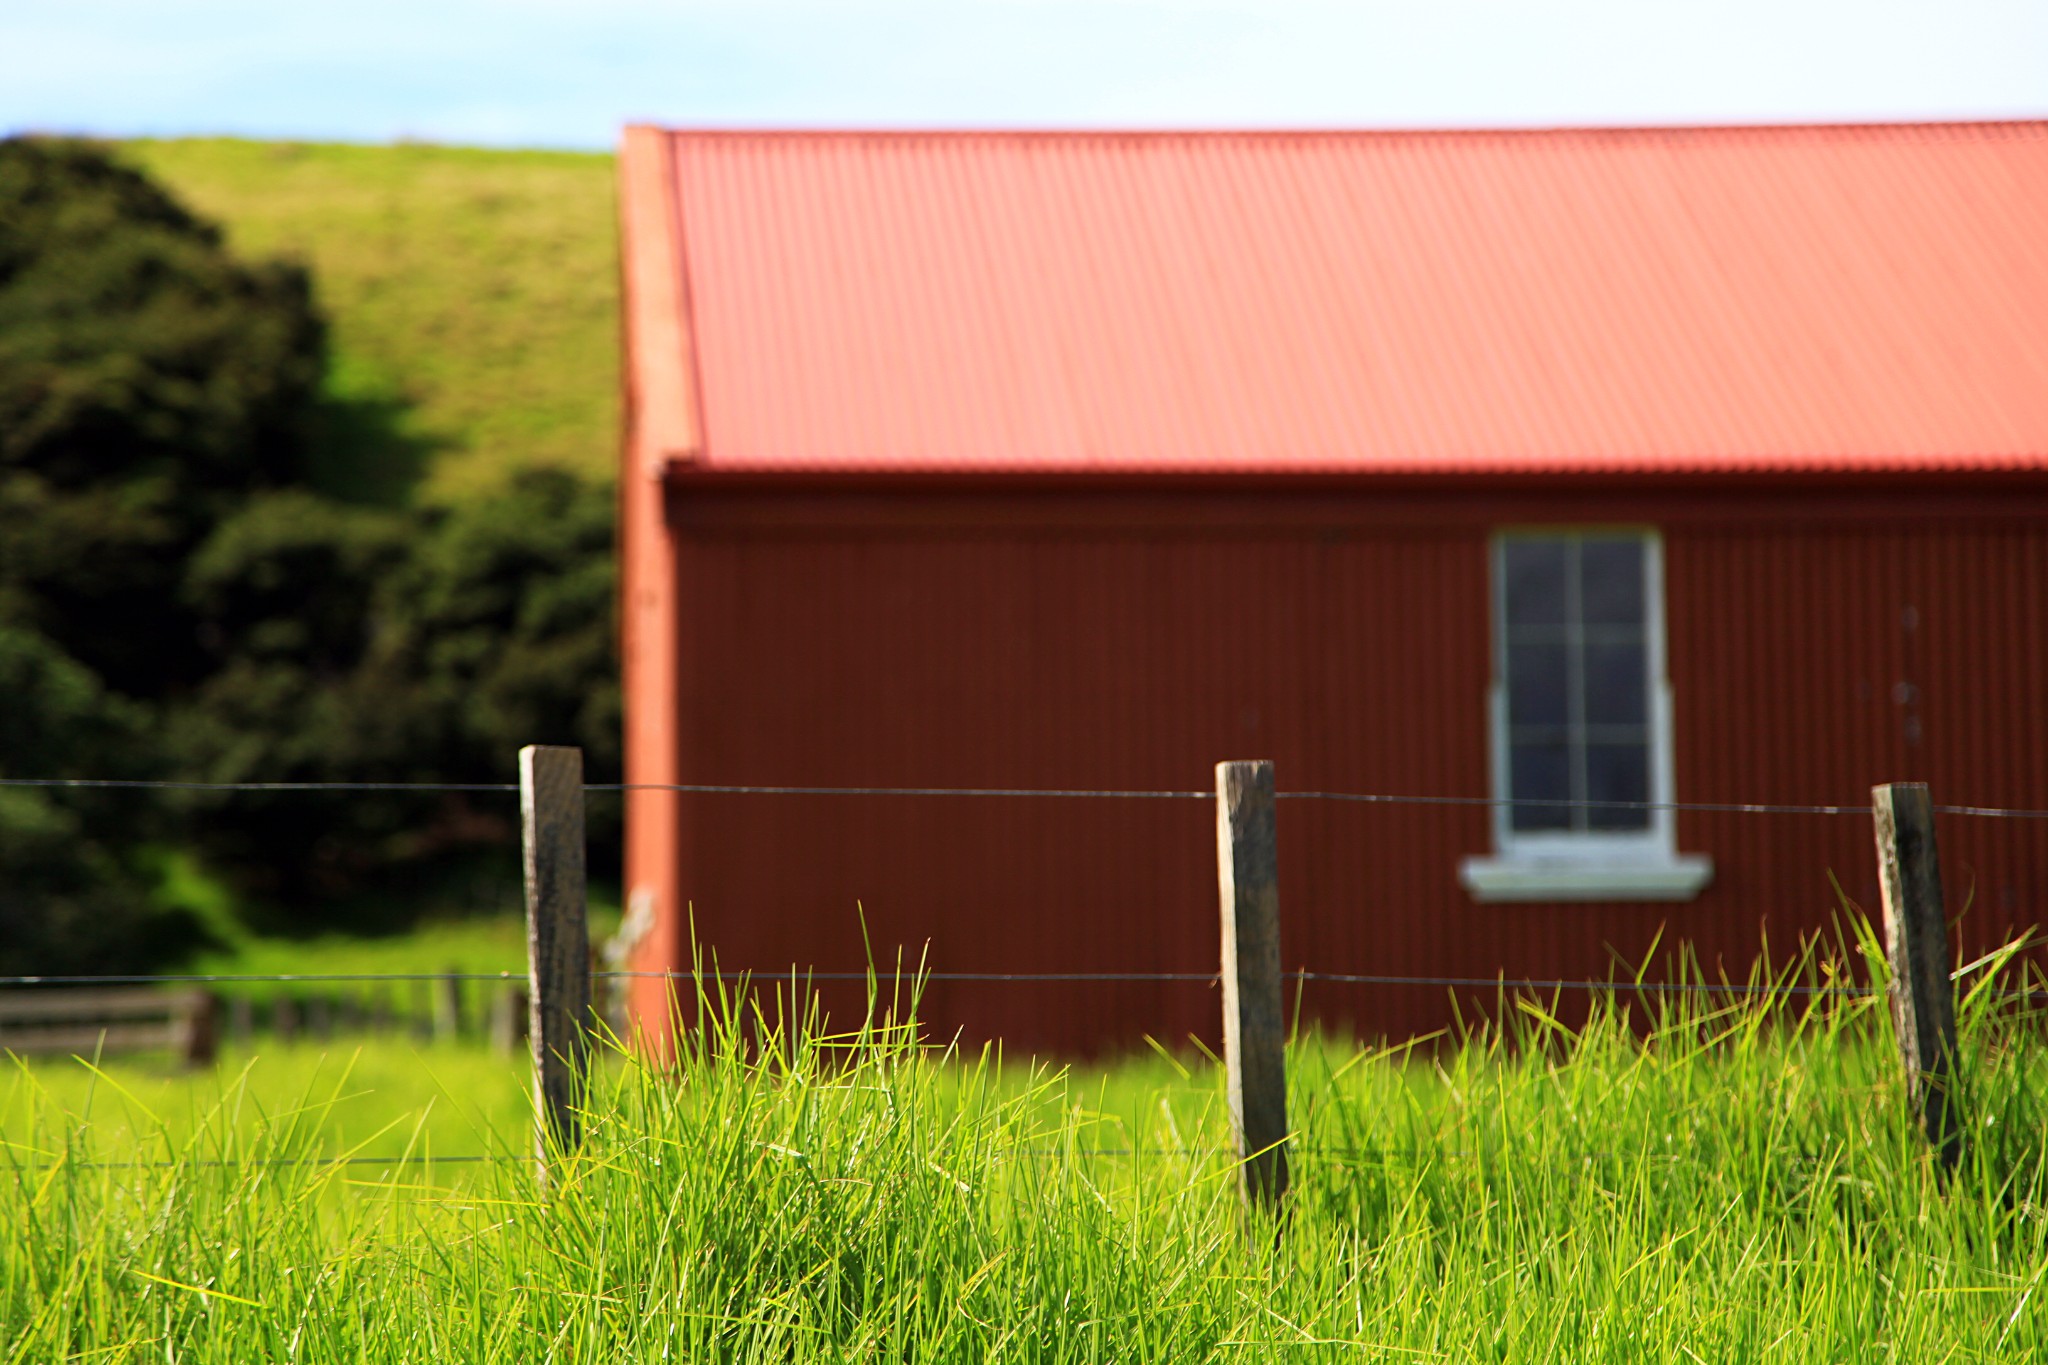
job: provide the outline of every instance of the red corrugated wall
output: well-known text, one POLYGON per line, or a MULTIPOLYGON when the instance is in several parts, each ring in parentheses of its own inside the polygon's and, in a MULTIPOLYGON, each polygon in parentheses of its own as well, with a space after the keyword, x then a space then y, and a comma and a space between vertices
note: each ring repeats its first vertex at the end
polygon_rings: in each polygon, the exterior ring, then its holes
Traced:
MULTIPOLYGON (((740 491, 679 483, 672 493, 682 620, 682 782, 747 784, 1198 789, 1222 758, 1273 757, 1281 790, 1486 795, 1487 536, 1504 524, 1653 524, 1663 532, 1680 801, 1866 804, 1873 781, 1923 778, 1940 801, 2048 808, 2048 647, 2042 633, 2048 531, 2039 490, 1616 488, 1176 492, 740 491)), ((726 968, 846 970, 903 957, 942 971, 1210 971, 1217 961, 1213 812, 1209 802, 701 795, 681 800, 683 886, 699 939, 726 968)), ((1874 908, 1875 878, 1868 818, 1685 813, 1680 848, 1715 858, 1715 883, 1690 905, 1476 905, 1457 884, 1459 858, 1489 850, 1489 818, 1480 808, 1362 806, 1291 800, 1280 807, 1283 955, 1287 968, 1398 975, 1596 977, 1679 940, 1740 975, 1768 937, 1782 948, 1828 925, 1838 905, 1829 879, 1874 908)), ((934 983, 922 1013, 935 1034, 1004 1039, 1012 1050, 1083 1051, 1216 1033, 1216 993, 1192 983, 934 983)), ((1969 902, 1964 939, 1973 950, 2048 909, 2048 823, 1948 818, 1939 826, 1952 915, 1969 902)), ((1311 986, 1305 1010, 1377 1034, 1423 1033, 1450 1018, 1444 989, 1311 986)), ((828 996, 844 1019, 855 995, 828 996)))

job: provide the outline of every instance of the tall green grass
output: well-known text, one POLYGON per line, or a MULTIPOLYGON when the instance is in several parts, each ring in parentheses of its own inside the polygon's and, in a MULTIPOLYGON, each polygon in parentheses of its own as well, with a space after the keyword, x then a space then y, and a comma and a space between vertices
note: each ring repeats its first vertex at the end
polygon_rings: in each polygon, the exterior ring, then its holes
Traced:
POLYGON ((1207 1064, 1162 1056, 1094 1075, 923 1047, 882 1013, 849 1034, 782 1026, 715 998, 672 1070, 612 1059, 593 1077, 585 1142, 545 1193, 532 1180, 524 1121, 476 1134, 501 1160, 476 1166, 391 1168, 327 1161, 352 1149, 333 1127, 349 1090, 328 1083, 294 1104, 256 1103, 257 1073, 213 1084, 220 1103, 154 1130, 131 1119, 116 1146, 76 1096, 58 1103, 45 1068, 17 1071, 3 1124, 9 1143, 0 1181, 0 1360, 848 1360, 1927 1361, 2043 1358, 2048 1239, 2038 1026, 1978 991, 1962 1011, 1972 1155, 1945 1181, 1907 1116, 1882 1003, 1864 996, 1728 1001, 1700 993, 1596 1010, 1572 1031, 1534 1002, 1459 1039, 1378 1050, 1311 1036, 1293 1046, 1294 1186, 1284 1233, 1239 1203, 1218 1076, 1207 1064))

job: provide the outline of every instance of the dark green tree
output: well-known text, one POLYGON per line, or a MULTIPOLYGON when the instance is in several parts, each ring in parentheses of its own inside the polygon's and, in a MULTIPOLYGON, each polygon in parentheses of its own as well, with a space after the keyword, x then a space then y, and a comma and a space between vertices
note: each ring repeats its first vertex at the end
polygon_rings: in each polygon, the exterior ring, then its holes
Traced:
POLYGON ((455 724, 450 759, 481 771, 509 772, 513 750, 525 743, 580 744, 592 769, 615 772, 619 764, 620 698, 616 672, 612 495, 559 471, 531 470, 515 475, 493 493, 459 506, 430 512, 412 554, 385 586, 388 606, 413 670, 455 724))
POLYGON ((154 184, 92 144, 16 137, 0 142, 0 594, 7 616, 37 629, 118 693, 143 698, 192 681, 208 665, 177 594, 180 566, 223 518, 254 492, 299 479, 323 363, 323 330, 304 270, 285 264, 248 265, 229 255, 217 230, 195 217, 154 184))
MULTIPOLYGON (((0 776, 114 776, 161 774, 156 703, 199 678, 208 665, 180 590, 186 558, 250 492, 294 479, 322 362, 322 330, 304 273, 284 265, 242 265, 225 252, 218 233, 101 149, 75 140, 0 139, 0 698, 0 776)), ((59 971, 132 966, 190 940, 190 923, 154 911, 135 850, 168 831, 161 805, 96 790, 0 788, 0 941, 14 970, 59 971)))
MULTIPOLYGON (((204 931, 191 917, 154 907, 147 879, 134 863, 130 842, 150 818, 149 806, 132 792, 0 786, 0 974, 137 971, 204 940, 204 931)), ((142 709, 107 693, 92 673, 32 630, 0 622, 0 750, 10 772, 85 773, 111 778, 132 774, 144 727, 142 709)))
MULTIPOLYGON (((0 776, 155 776, 218 782, 505 782, 522 743, 580 743, 596 781, 619 770, 610 496, 563 474, 528 473, 477 499, 445 508, 393 509, 344 504, 308 485, 308 451, 357 429, 321 406, 323 327, 303 270, 235 260, 215 230, 101 148, 72 140, 0 140, 0 698, 0 776)), ((516 802, 499 794, 200 794, 138 798, 70 789, 0 788, 0 931, 45 973, 169 951, 180 924, 151 910, 141 846, 188 843, 268 927, 396 927, 434 898, 446 902, 481 866, 501 889, 514 883, 516 802)), ((595 866, 606 866, 617 835, 615 803, 594 807, 595 866)))
MULTIPOLYGON (((531 470, 464 504, 403 514, 345 507, 299 492, 272 494, 253 500, 198 551, 187 572, 186 591, 219 655, 215 668, 172 715, 180 770, 214 780, 509 783, 521 744, 581 745, 592 780, 605 780, 620 767, 611 499, 606 492, 557 472, 531 470)), ((245 893, 273 909, 273 925, 392 927, 431 893, 473 902, 505 899, 515 861, 515 801, 506 794, 457 792, 420 796, 362 793, 201 798, 200 837, 211 864, 231 874, 245 893)), ((616 801, 592 807, 593 866, 610 866, 618 838, 616 801)))

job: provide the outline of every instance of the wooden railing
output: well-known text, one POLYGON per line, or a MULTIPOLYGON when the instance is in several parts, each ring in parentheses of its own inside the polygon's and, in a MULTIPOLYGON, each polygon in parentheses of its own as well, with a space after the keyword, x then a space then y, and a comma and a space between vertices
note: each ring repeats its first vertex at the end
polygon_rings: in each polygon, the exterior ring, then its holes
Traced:
POLYGON ((194 1067, 212 1062, 217 1042, 217 1003, 213 995, 203 990, 166 991, 145 987, 127 988, 46 988, 0 992, 0 1051, 19 1053, 68 1053, 83 1056, 144 1051, 168 1051, 194 1067))

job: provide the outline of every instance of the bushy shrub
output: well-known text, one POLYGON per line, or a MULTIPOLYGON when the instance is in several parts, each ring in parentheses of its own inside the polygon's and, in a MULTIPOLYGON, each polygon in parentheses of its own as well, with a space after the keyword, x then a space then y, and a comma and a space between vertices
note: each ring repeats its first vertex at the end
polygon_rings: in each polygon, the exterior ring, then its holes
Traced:
POLYGON ((224 516, 253 492, 298 479, 322 368, 324 331, 305 271, 286 264, 246 264, 228 254, 216 229, 193 216, 156 185, 94 146, 74 141, 18 138, 0 141, 0 592, 12 617, 26 620, 119 692, 144 696, 193 677, 206 666, 176 592, 179 567, 224 516))
MULTIPOLYGON (((0 698, 0 777, 147 776, 214 782, 501 782, 511 779, 517 747, 534 741, 582 744, 598 781, 618 770, 610 496, 564 475, 532 472, 461 505, 437 508, 363 507, 328 496, 309 482, 309 451, 352 428, 323 420, 324 325, 304 269, 235 259, 217 230, 100 146, 72 140, 0 139, 0 698)), ((184 843, 268 925, 401 924, 476 857, 511 858, 517 808, 493 795, 130 794, 43 788, 0 789, 0 936, 17 970, 55 973, 161 957, 192 940, 191 925, 152 910, 143 850, 184 843)))
MULTIPOLYGON (((134 834, 148 827, 146 808, 130 793, 88 788, 0 787, 0 974, 137 971, 204 940, 204 930, 188 915, 160 910, 152 904, 146 877, 134 858, 134 834)), ((91 672, 31 630, 0 624, 0 752, 10 773, 52 773, 78 768, 111 778, 135 773, 142 737, 142 710, 108 693, 91 672)))

